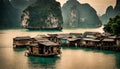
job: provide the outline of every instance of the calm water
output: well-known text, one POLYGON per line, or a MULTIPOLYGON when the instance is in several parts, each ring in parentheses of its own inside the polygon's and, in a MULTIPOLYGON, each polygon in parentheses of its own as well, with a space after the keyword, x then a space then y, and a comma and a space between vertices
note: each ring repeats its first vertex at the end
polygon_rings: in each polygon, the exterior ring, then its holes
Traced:
MULTIPOLYGON (((107 51, 96 50, 83 48, 77 48, 73 47, 69 48, 66 47, 62 48, 62 53, 61 57, 47 58, 40 57, 36 57, 30 56, 32 57, 26 57, 24 54, 26 50, 25 48, 13 49, 12 46, 12 41, 13 37, 20 36, 24 36, 28 35, 33 37, 37 35, 38 34, 56 33, 60 33, 71 32, 83 32, 88 29, 82 30, 65 30, 62 32, 53 32, 35 31, 30 31, 19 29, 15 30, 0 30, 0 69, 120 69, 120 53, 117 52, 107 51)), ((97 31, 96 29, 92 29, 93 31, 97 31)))

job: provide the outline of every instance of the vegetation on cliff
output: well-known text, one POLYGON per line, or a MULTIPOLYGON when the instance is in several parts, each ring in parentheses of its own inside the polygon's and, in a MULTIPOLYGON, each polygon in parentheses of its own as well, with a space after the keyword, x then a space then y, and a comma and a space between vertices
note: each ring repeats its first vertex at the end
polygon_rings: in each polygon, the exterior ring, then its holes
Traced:
POLYGON ((113 18, 110 18, 108 23, 104 26, 104 31, 114 35, 120 35, 120 16, 117 16, 113 18))
POLYGON ((36 2, 29 6, 23 11, 23 15, 21 16, 22 20, 22 25, 25 27, 29 27, 38 28, 36 27, 45 28, 49 28, 58 27, 62 27, 63 22, 61 10, 60 3, 54 0, 37 0, 36 2))

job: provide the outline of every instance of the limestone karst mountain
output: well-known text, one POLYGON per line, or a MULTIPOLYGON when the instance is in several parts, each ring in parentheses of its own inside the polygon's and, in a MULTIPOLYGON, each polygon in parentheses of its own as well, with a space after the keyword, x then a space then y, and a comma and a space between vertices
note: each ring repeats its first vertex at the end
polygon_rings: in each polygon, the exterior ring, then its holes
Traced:
POLYGON ((22 20, 22 26, 29 29, 62 29, 63 21, 62 14, 61 10, 60 3, 55 0, 37 0, 37 1, 29 6, 23 11, 23 15, 21 16, 22 20))
POLYGON ((62 12, 64 24, 64 28, 93 28, 100 27, 101 26, 101 22, 94 8, 93 8, 88 4, 81 4, 76 0, 68 0, 63 6, 62 8, 62 12))
POLYGON ((104 25, 105 24, 108 23, 109 19, 114 17, 118 15, 120 15, 120 0, 116 0, 116 6, 114 8, 111 6, 110 6, 106 9, 106 13, 101 16, 100 19, 104 25))
POLYGON ((106 11, 106 13, 101 16, 100 19, 102 22, 102 24, 106 24, 109 20, 109 18, 116 16, 113 14, 115 14, 114 10, 112 6, 109 6, 106 11))
POLYGON ((116 14, 114 15, 120 15, 120 0, 117 0, 116 3, 116 7, 115 5, 114 11, 116 14))

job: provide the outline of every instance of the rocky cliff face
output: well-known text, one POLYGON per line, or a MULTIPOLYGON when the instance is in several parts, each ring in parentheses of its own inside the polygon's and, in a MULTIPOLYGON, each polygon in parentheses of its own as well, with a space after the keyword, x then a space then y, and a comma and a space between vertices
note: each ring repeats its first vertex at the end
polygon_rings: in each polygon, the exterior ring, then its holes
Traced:
POLYGON ((60 3, 54 0, 37 0, 35 3, 29 6, 23 11, 23 15, 21 16, 22 20, 22 26, 24 27, 28 27, 31 28, 29 27, 34 28, 49 28, 62 27, 63 21, 61 10, 60 3))
POLYGON ((115 16, 114 14, 115 14, 114 10, 112 6, 109 6, 106 11, 106 13, 101 16, 100 19, 102 22, 102 24, 106 24, 109 20, 109 18, 111 18, 115 16))
POLYGON ((116 15, 120 15, 120 0, 118 0, 116 1, 116 5, 114 9, 114 10, 116 14, 116 15))
POLYGON ((13 7, 9 1, 10 0, 0 0, 0 29, 3 28, 13 28, 20 27, 20 22, 19 24, 20 21, 19 14, 20 16, 19 11, 19 10, 13 7))
POLYGON ((63 17, 64 25, 65 28, 95 28, 101 26, 101 22, 98 17, 95 10, 88 4, 81 4, 76 0, 69 0, 63 5, 62 9, 62 13, 63 17))
POLYGON ((104 25, 105 24, 108 23, 109 19, 114 17, 118 15, 120 15, 120 0, 117 0, 116 3, 116 5, 114 9, 112 6, 110 6, 106 9, 106 13, 101 16, 100 19, 104 25))

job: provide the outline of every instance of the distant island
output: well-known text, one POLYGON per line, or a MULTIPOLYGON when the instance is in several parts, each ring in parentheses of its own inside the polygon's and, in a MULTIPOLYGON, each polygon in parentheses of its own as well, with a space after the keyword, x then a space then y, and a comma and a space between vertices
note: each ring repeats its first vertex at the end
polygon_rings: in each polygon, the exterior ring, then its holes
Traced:
POLYGON ((37 0, 36 2, 26 8, 23 12, 22 17, 21 15, 22 22, 22 26, 30 30, 62 30, 63 22, 62 14, 61 10, 60 3, 54 0, 37 0))
POLYGON ((81 4, 76 0, 69 0, 63 5, 62 10, 62 12, 64 24, 63 23, 65 29, 66 28, 96 28, 101 27, 102 24, 94 8, 93 8, 88 4, 81 4))

